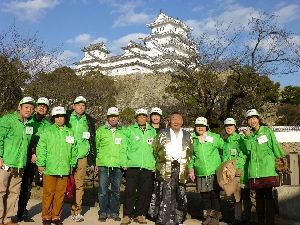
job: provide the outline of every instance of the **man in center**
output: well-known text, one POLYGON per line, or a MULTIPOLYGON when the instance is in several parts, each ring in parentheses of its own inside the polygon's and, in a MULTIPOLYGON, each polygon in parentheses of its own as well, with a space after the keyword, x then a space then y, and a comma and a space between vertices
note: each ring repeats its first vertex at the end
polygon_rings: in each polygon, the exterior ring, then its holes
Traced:
POLYGON ((170 127, 162 130, 154 140, 153 143, 154 152, 156 160, 156 182, 149 209, 149 214, 156 223, 156 225, 175 225, 182 224, 186 219, 187 212, 186 181, 187 183, 189 173, 188 168, 188 164, 192 156, 193 150, 193 140, 189 132, 182 129, 183 119, 179 113, 175 112, 170 116, 170 127))

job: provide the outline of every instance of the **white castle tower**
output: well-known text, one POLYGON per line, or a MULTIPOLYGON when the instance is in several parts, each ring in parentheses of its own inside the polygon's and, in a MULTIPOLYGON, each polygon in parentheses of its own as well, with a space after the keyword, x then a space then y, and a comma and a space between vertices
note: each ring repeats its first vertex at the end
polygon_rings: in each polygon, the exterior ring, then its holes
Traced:
POLYGON ((123 54, 109 57, 107 56, 110 52, 103 43, 92 44, 82 49, 85 54, 84 58, 79 61, 74 63, 77 67, 76 71, 78 74, 85 73, 92 70, 98 70, 105 75, 115 76, 118 75, 124 75, 136 73, 152 73, 156 71, 161 72, 175 71, 177 70, 173 63, 169 64, 173 60, 180 64, 180 59, 184 58, 186 59, 189 55, 193 55, 197 52, 196 43, 188 39, 188 33, 192 31, 192 29, 182 22, 167 15, 160 10, 158 18, 152 23, 146 25, 152 29, 151 35, 141 38, 145 45, 132 41, 130 41, 127 46, 123 47, 124 52, 123 54))

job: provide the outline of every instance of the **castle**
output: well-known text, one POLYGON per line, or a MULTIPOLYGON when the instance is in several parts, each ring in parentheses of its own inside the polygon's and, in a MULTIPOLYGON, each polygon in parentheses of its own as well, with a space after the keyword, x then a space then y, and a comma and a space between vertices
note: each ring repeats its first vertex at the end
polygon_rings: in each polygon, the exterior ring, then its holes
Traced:
POLYGON ((197 48, 196 43, 188 38, 188 34, 193 30, 180 20, 170 17, 160 10, 160 13, 157 19, 152 23, 145 25, 153 30, 150 35, 141 38, 144 44, 143 45, 134 41, 130 41, 127 46, 123 47, 124 53, 119 55, 109 57, 110 52, 103 42, 90 45, 81 49, 85 54, 83 58, 79 62, 75 62, 77 74, 82 74, 96 69, 105 75, 112 76, 134 74, 147 74, 157 72, 163 73, 177 71, 176 65, 179 65, 181 59, 186 59, 192 55, 197 54, 197 48))

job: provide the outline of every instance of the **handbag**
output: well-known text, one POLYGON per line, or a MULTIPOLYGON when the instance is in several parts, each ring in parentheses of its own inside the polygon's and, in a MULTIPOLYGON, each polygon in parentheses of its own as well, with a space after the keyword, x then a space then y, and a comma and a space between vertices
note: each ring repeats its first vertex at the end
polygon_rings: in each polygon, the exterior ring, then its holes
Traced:
POLYGON ((66 190, 65 197, 67 200, 71 200, 74 196, 75 187, 75 183, 74 176, 71 174, 70 174, 67 181, 67 186, 66 190))

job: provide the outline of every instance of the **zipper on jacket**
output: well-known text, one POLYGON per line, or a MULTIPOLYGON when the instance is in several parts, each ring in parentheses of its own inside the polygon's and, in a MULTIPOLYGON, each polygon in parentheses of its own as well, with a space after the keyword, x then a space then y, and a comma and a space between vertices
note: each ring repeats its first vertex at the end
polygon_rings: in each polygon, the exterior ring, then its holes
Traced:
MULTIPOLYGON (((26 131, 25 132, 25 134, 24 133, 24 128, 22 134, 21 148, 21 150, 24 146, 24 134, 26 139, 26 141, 28 141, 26 131)), ((19 163, 21 163, 19 159, 18 173, 18 177, 20 177, 19 174, 19 169, 21 164, 19 163)), ((23 158, 23 154, 24 156, 23 151, 21 151, 21 155, 20 158, 22 161, 23 158)), ((23 124, 23 125, 25 128, 25 131, 26 130, 26 125, 23 124)), ((26 158, 26 165, 27 163, 27 156, 26 158)), ((26 151, 27 153, 27 150, 26 151)), ((24 169, 24 166, 23 167, 24 169)))
MULTIPOLYGON (((142 151, 142 165, 140 169, 141 171, 143 167, 144 162, 143 164, 144 160, 144 148, 142 151)), ((146 124, 145 132, 142 131, 143 138, 143 142, 141 143, 144 143, 145 134, 146 132, 147 126, 146 124)), ((148 147, 148 146, 147 145, 147 147, 148 147)))
POLYGON ((111 130, 110 129, 112 136, 112 138, 113 142, 111 146, 111 150, 110 163, 110 167, 112 167, 112 158, 113 152, 115 141, 115 134, 117 130, 114 131, 114 132, 111 130))
POLYGON ((208 173, 207 169, 207 165, 206 158, 204 154, 204 149, 203 148, 205 141, 204 139, 204 143, 202 143, 204 144, 200 143, 199 139, 198 142, 199 140, 199 144, 201 144, 203 157, 204 159, 205 164, 206 174, 208 173))
MULTIPOLYGON (((62 143, 62 129, 61 131, 59 127, 58 127, 60 134, 60 147, 59 152, 60 150, 59 155, 61 159, 61 155, 62 143)), ((59 167, 59 168, 59 172, 60 170, 59 174, 62 178, 61 167, 59 167)))

